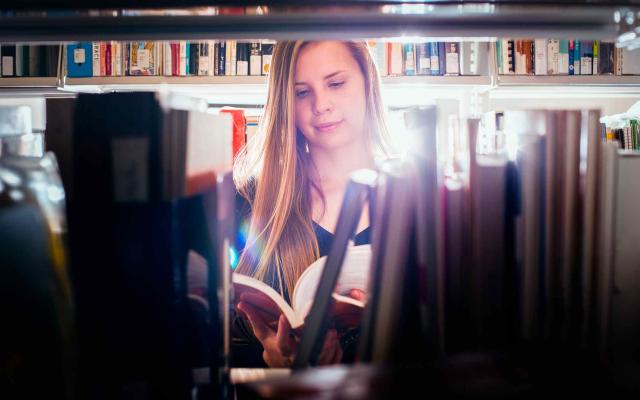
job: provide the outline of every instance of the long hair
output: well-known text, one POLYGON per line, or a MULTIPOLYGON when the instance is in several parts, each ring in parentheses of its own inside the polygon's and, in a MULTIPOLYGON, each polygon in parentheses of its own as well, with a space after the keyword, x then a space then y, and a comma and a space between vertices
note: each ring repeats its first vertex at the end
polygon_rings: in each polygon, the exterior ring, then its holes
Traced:
MULTIPOLYGON (((273 53, 269 78, 267 100, 257 134, 237 156, 234 165, 234 181, 238 190, 251 204, 251 217, 247 242, 238 264, 236 271, 264 281, 273 282, 283 295, 285 289, 290 296, 297 280, 306 267, 319 257, 318 243, 312 226, 310 172, 313 167, 307 150, 306 139, 295 127, 295 108, 294 81, 295 65, 301 50, 307 42, 299 41, 283 41, 276 44, 273 53)), ((364 77, 366 102, 365 122, 373 155, 388 156, 390 147, 390 137, 386 121, 386 112, 382 102, 379 73, 366 43, 355 41, 344 42, 357 62, 364 77)))

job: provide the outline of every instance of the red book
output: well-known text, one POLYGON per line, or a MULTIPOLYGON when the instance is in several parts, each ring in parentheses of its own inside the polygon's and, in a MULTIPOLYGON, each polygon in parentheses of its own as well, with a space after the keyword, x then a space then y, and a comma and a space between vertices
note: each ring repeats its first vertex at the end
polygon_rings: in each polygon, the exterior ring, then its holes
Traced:
POLYGON ((247 124, 245 115, 244 114, 244 110, 228 107, 223 107, 220 112, 223 113, 228 113, 232 115, 233 121, 233 138, 232 153, 234 158, 245 144, 246 142, 246 128, 247 124))
POLYGON ((106 51, 105 70, 106 76, 112 76, 112 44, 107 42, 106 47, 106 51))

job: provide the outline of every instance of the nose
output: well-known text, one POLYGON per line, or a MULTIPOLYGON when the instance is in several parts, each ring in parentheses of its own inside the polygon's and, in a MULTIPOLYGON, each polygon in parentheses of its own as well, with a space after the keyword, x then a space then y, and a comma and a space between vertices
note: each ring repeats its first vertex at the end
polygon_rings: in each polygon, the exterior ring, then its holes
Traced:
POLYGON ((319 115, 332 110, 333 106, 333 102, 330 95, 326 90, 320 90, 316 92, 313 106, 313 110, 315 115, 319 115))

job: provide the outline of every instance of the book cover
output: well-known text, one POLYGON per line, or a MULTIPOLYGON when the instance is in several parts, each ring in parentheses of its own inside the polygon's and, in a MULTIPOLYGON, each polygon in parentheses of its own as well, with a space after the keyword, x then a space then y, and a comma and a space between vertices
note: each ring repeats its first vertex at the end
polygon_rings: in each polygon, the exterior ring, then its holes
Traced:
MULTIPOLYGON (((234 303, 245 302, 262 311, 264 317, 269 319, 269 325, 273 326, 277 325, 280 314, 284 315, 296 333, 301 333, 304 322, 311 308, 327 256, 323 256, 310 265, 299 278, 292 295, 290 304, 275 290, 264 282, 248 276, 233 272, 232 278, 234 297, 234 303)), ((366 245, 348 247, 342 269, 333 295, 334 303, 332 310, 332 316, 338 328, 350 328, 358 325, 366 302, 348 296, 349 291, 355 289, 366 292, 368 287, 369 271, 371 259, 371 245, 366 245)))
POLYGON ((91 42, 79 42, 67 46, 67 75, 70 77, 91 77, 93 74, 93 46, 91 42))
POLYGON ((154 48, 156 43, 149 41, 145 42, 133 42, 131 43, 129 59, 129 71, 132 76, 143 75, 156 75, 156 68, 154 56, 155 56, 154 48))

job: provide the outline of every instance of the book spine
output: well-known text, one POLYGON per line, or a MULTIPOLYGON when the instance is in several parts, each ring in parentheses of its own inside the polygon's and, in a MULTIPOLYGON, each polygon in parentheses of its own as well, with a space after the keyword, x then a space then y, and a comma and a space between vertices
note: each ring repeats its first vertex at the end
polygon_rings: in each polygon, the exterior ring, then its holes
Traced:
POLYGON ((401 43, 392 43, 390 58, 391 58, 390 63, 390 75, 398 76, 402 75, 403 69, 403 48, 401 43))
POLYGON ((564 39, 559 41, 559 48, 558 52, 559 56, 558 61, 558 73, 566 76, 569 72, 568 61, 569 61, 568 50, 568 40, 564 39))
POLYGON ((599 71, 599 41, 595 41, 593 42, 592 63, 593 61, 592 68, 592 74, 594 75, 598 75, 599 71))
POLYGON ((106 76, 106 43, 104 42, 100 42, 100 76, 106 76))
POLYGON ((0 48, 1 67, 1 72, 2 76, 7 77, 12 77, 16 75, 15 71, 15 67, 16 49, 15 45, 2 45, 0 48))
POLYGON ((593 53, 593 45, 591 41, 583 41, 581 44, 581 75, 592 75, 593 56, 592 51, 593 53))
POLYGON ((568 71, 569 75, 574 75, 575 61, 574 62, 575 52, 575 41, 573 40, 569 40, 569 46, 568 50, 569 54, 569 67, 568 65, 569 70, 568 71))
POLYGON ((535 50, 536 54, 535 59, 535 75, 547 75, 547 39, 536 39, 535 46, 535 50))
POLYGON ((15 66, 16 68, 15 75, 19 77, 25 76, 23 73, 23 47, 25 47, 25 45, 15 45, 16 49, 15 66))
POLYGON ((272 42, 263 42, 261 46, 262 54, 262 75, 268 75, 270 70, 273 51, 274 45, 272 42))
POLYGON ((504 74, 504 69, 503 56, 502 41, 498 39, 495 43, 496 53, 496 63, 499 76, 504 74))
POLYGON ((575 39, 574 44, 574 75, 580 75, 581 73, 581 41, 575 39))
POLYGON ((556 39, 548 39, 548 51, 547 58, 548 62, 547 69, 549 75, 554 75, 558 74, 559 68, 559 41, 556 39))
POLYGON ((460 75, 460 51, 458 42, 447 42, 445 46, 446 56, 445 67, 446 75, 450 75, 452 76, 456 75, 460 75))
POLYGON ((438 45, 439 67, 440 75, 445 75, 446 73, 446 49, 445 42, 438 42, 437 45, 438 45))
POLYGON ((179 48, 178 52, 179 56, 179 73, 177 73, 181 76, 186 76, 187 74, 188 62, 187 63, 188 58, 187 49, 187 41, 180 41, 179 44, 179 48))
POLYGON ((223 76, 227 75, 226 71, 226 67, 227 61, 226 63, 227 55, 227 41, 221 41, 219 51, 219 73, 222 77, 223 76))
POLYGON ((106 44, 105 42, 105 76, 112 76, 112 44, 107 42, 106 44))
POLYGON ((259 41, 253 41, 248 45, 250 46, 249 55, 249 74, 253 76, 258 76, 262 74, 262 62, 261 49, 261 45, 259 41))
POLYGON ((92 68, 92 76, 97 77, 101 76, 100 73, 100 43, 98 42, 92 42, 92 59, 93 63, 92 68))
POLYGON ((249 76, 249 43, 240 42, 236 42, 236 75, 241 76, 249 76))
POLYGON ((431 66, 430 64, 431 75, 440 75, 440 74, 439 51, 437 43, 433 42, 429 42, 430 50, 430 56, 431 66))
POLYGON ((424 42, 416 44, 416 63, 417 61, 416 70, 417 75, 431 75, 430 66, 430 61, 429 44, 424 42))
POLYGON ((415 59, 415 48, 413 43, 405 43, 403 46, 403 71, 404 75, 411 76, 416 74, 415 59))

